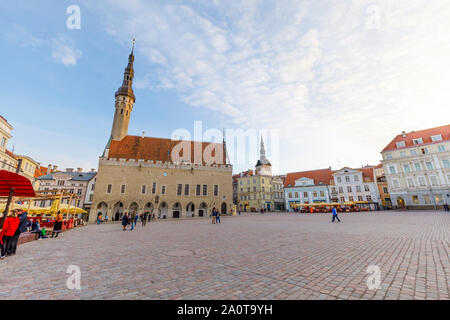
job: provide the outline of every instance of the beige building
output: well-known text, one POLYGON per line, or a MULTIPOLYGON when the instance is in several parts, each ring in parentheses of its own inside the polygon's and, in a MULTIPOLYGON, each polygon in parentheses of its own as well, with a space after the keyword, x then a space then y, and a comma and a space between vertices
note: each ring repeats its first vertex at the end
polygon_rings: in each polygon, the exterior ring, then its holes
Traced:
POLYGON ((89 219, 94 222, 100 213, 105 217, 106 215, 112 220, 119 220, 125 212, 150 212, 158 219, 190 217, 206 217, 214 207, 223 213, 230 213, 232 206, 232 166, 226 162, 226 144, 186 141, 175 141, 170 139, 128 135, 128 127, 135 100, 132 84, 134 76, 133 64, 134 54, 133 50, 129 57, 129 62, 124 74, 123 84, 116 93, 114 120, 110 139, 99 161, 99 166, 89 219))
POLYGON ((0 116, 0 169, 8 171, 15 172, 17 167, 17 161, 14 156, 7 148, 8 141, 12 137, 11 133, 13 129, 12 125, 8 123, 6 119, 0 116))
POLYGON ((279 211, 284 210, 284 202, 283 179, 278 176, 272 176, 272 167, 269 161, 266 157, 264 143, 261 138, 261 143, 260 158, 257 163, 254 171, 250 170, 241 174, 236 177, 237 209, 241 211, 259 211, 263 210, 270 211, 279 211))

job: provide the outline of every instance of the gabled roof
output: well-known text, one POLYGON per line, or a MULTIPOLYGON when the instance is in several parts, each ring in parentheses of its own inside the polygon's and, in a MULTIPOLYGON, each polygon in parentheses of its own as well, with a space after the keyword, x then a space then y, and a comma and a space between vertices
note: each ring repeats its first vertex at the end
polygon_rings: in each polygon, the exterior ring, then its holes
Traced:
POLYGON ((72 176, 71 181, 89 181, 96 176, 97 172, 91 172, 85 173, 81 172, 55 172, 36 178, 39 180, 52 180, 54 179, 54 175, 61 174, 72 176))
POLYGON ((372 180, 373 182, 374 178, 374 170, 375 166, 371 166, 369 165, 362 168, 356 168, 345 167, 339 170, 333 172, 333 176, 334 175, 339 172, 345 170, 345 169, 354 171, 358 171, 362 172, 363 178, 368 178, 372 180))
MULTIPOLYGON (((172 149, 180 142, 165 138, 144 137, 136 136, 125 136, 121 141, 113 140, 111 142, 109 148, 108 158, 125 159, 133 159, 140 160, 138 159, 167 162, 165 161, 172 162, 171 155, 172 149)), ((206 148, 210 145, 214 146, 212 154, 213 158, 215 155, 215 149, 222 150, 224 151, 224 144, 220 143, 199 142, 185 141, 184 143, 190 144, 191 150, 191 163, 194 163, 194 147, 196 143, 201 144, 202 157, 206 148)), ((226 155, 223 151, 223 162, 218 164, 226 164, 226 155)), ((183 156, 182 152, 179 156, 183 156)))
POLYGON ((409 133, 405 133, 406 138, 401 134, 397 135, 383 150, 382 152, 390 151, 394 150, 398 150, 396 143, 403 141, 405 142, 405 147, 399 149, 402 149, 411 147, 431 144, 443 142, 441 141, 437 141, 435 142, 431 141, 431 136, 437 135, 441 134, 443 141, 450 141, 450 125, 444 125, 446 126, 437 127, 418 131, 414 131, 409 133), (419 138, 423 138, 423 144, 419 145, 414 145, 413 140, 419 138))
POLYGON ((288 173, 284 182, 284 186, 285 188, 289 186, 289 185, 294 186, 295 186, 295 181, 299 179, 304 177, 306 178, 313 179, 315 184, 318 185, 321 183, 327 185, 329 185, 331 180, 333 179, 332 175, 333 171, 329 168, 325 169, 317 170, 298 172, 292 173, 288 173))

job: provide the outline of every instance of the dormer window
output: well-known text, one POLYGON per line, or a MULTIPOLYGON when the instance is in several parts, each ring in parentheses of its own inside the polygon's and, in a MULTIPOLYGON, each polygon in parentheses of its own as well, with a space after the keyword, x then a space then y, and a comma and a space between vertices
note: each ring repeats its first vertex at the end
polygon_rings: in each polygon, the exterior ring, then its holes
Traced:
POLYGON ((423 139, 421 138, 416 138, 418 139, 413 139, 414 146, 415 145, 423 144, 423 139))
POLYGON ((405 141, 400 141, 396 143, 397 148, 402 148, 406 146, 405 141))
POLYGON ((431 141, 434 142, 438 141, 442 141, 442 136, 440 133, 439 135, 435 135, 431 136, 431 141))

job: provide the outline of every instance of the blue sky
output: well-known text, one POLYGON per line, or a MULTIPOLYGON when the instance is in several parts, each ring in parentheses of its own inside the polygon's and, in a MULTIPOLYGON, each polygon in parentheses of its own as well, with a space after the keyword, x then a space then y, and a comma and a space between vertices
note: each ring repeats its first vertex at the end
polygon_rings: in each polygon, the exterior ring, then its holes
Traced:
MULTIPOLYGON (((204 128, 232 128, 277 130, 279 141, 266 147, 276 173, 322 168, 376 164, 380 158, 379 152, 397 134, 404 130, 409 131, 447 124, 450 117, 448 84, 450 80, 450 3, 444 0, 380 1, 142 1, 99 0, 95 1, 0 1, 0 46, 3 76, 0 82, 1 103, 0 113, 15 127, 9 148, 15 145, 15 152, 28 155, 45 165, 50 163, 65 167, 95 168, 110 134, 114 105, 114 92, 120 86, 132 39, 136 37, 135 92, 137 99, 130 123, 129 134, 168 137, 178 128, 193 130, 194 121, 201 120, 204 128), (67 7, 75 4, 81 8, 81 30, 70 30, 66 27, 67 7)), ((253 167, 257 155, 252 148, 248 161, 236 161, 235 171, 253 167)))

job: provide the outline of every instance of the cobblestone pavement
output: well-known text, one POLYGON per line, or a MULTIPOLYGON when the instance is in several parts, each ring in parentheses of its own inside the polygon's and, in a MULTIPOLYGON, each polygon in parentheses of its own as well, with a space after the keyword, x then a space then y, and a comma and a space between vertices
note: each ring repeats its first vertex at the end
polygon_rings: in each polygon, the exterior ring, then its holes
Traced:
POLYGON ((63 233, 56 239, 39 240, 19 246, 17 255, 0 261, 0 299, 450 299, 450 251, 449 244, 450 214, 431 212, 376 212, 341 214, 342 223, 332 223, 330 214, 305 215, 281 213, 262 214, 250 213, 237 217, 224 217, 221 225, 211 225, 209 219, 158 222, 149 224, 143 229, 139 224, 137 230, 122 232, 120 224, 92 225, 63 233), (81 270, 81 291, 67 289, 66 282, 70 274, 66 273, 68 265, 78 265, 81 270), (381 289, 368 290, 367 281, 370 274, 366 272, 369 265, 377 265, 381 270, 381 289))

